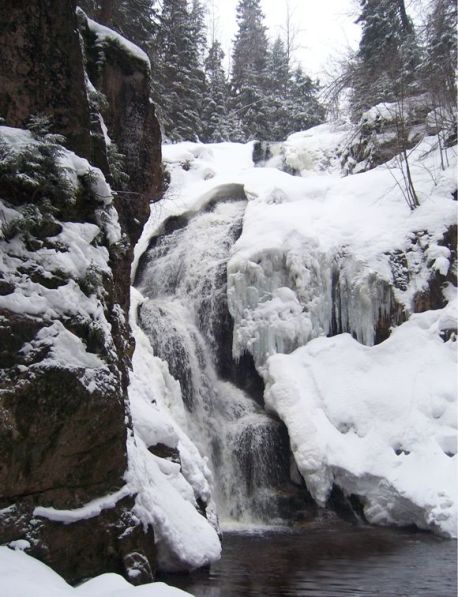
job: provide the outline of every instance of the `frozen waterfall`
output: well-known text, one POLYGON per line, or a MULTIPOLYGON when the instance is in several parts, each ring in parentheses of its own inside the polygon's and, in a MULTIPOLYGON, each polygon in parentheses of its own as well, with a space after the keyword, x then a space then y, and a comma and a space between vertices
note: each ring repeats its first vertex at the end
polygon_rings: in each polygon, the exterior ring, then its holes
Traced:
MULTIPOLYGON (((138 319, 157 356, 167 362, 171 373, 180 383, 184 403, 187 410, 187 430, 203 454, 208 457, 215 484, 214 496, 222 522, 247 524, 271 522, 289 513, 292 500, 297 500, 297 489, 289 482, 290 460, 289 438, 283 424, 265 413, 259 403, 229 380, 231 369, 236 367, 231 358, 233 325, 227 304, 227 264, 232 246, 240 235, 246 202, 241 200, 226 200, 211 204, 206 210, 190 216, 169 219, 160 235, 154 238, 140 263, 136 285, 146 300, 139 308, 138 319)), ((305 505, 296 503, 293 510, 300 511, 305 505)))

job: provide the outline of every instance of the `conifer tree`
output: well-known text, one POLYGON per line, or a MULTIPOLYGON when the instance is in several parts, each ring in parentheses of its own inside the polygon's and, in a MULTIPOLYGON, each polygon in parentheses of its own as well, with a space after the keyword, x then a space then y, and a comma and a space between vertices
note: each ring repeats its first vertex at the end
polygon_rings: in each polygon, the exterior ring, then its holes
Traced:
POLYGON ((361 13, 357 22, 362 25, 362 35, 357 56, 357 62, 354 77, 354 93, 353 102, 356 113, 360 112, 382 101, 393 101, 401 95, 405 96, 415 91, 416 78, 414 74, 419 62, 418 48, 416 42, 414 27, 406 11, 404 0, 360 0, 361 6, 361 13))
POLYGON ((246 139, 260 138, 265 140, 269 131, 267 92, 267 69, 268 43, 264 21, 264 17, 260 4, 260 0, 240 0, 237 9, 237 20, 238 28, 233 51, 233 63, 231 84, 232 88, 232 103, 233 117, 239 116, 242 123, 244 135, 246 139))
POLYGON ((309 76, 305 75, 301 66, 298 66, 293 73, 290 88, 290 95, 288 104, 289 120, 289 132, 305 130, 324 122, 325 116, 325 111, 318 98, 318 94, 320 86, 318 81, 313 81, 309 76))
POLYGON ((159 110, 166 139, 173 141, 190 140, 197 140, 202 134, 202 125, 199 111, 204 90, 204 75, 199 52, 199 37, 197 29, 197 19, 194 19, 186 0, 163 0, 161 14, 159 18, 159 28, 157 37, 155 41, 156 53, 154 60, 159 81, 158 85, 153 91, 154 97, 159 110))
POLYGON ((431 95, 435 105, 444 109, 450 118, 456 119, 455 115, 456 101, 456 88, 455 69, 457 62, 457 39, 456 35, 457 25, 457 5, 455 0, 434 0, 427 24, 427 50, 423 67, 426 78, 426 86, 431 95))
POLYGON ((202 118, 203 132, 202 140, 206 142, 219 142, 229 140, 231 134, 229 128, 227 99, 228 101, 228 86, 225 73, 223 66, 224 53, 218 40, 214 40, 211 46, 205 62, 206 86, 206 91, 203 104, 202 118))
POLYGON ((309 128, 323 122, 325 113, 317 98, 319 83, 314 83, 310 77, 306 76, 300 66, 291 73, 288 55, 287 47, 281 38, 276 38, 269 52, 267 72, 268 90, 268 113, 270 125, 269 140, 276 141, 284 140, 291 133, 309 128))
POLYGON ((158 13, 157 4, 157 0, 79 0, 78 4, 90 17, 122 34, 122 35, 145 49, 157 32, 157 19, 158 13))
POLYGON ((278 36, 269 50, 267 62, 267 111, 270 124, 269 136, 269 140, 276 141, 284 140, 290 130, 290 118, 288 102, 290 90, 291 76, 287 51, 283 40, 278 36))

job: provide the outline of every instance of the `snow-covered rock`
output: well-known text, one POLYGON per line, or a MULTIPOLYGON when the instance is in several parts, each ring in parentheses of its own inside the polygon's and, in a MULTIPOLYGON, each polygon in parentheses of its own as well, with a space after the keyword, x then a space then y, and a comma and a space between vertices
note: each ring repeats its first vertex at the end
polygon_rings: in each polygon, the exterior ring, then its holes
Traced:
POLYGON ((47 566, 22 552, 24 546, 17 546, 15 550, 0 546, 0 572, 2 597, 26 597, 33 594, 37 597, 127 597, 133 596, 152 597, 184 597, 190 594, 181 590, 170 587, 163 583, 151 583, 135 588, 119 575, 111 573, 101 575, 90 580, 75 588, 66 583, 64 579, 47 566))
POLYGON ((378 346, 366 347, 347 334, 329 338, 317 338, 289 355, 274 355, 267 360, 265 405, 276 412, 287 425, 296 462, 313 496, 320 505, 324 506, 335 483, 347 494, 360 497, 367 521, 377 524, 415 525, 424 529, 431 529, 447 536, 456 536, 457 449, 456 422, 456 341, 441 338, 443 328, 456 327, 456 300, 444 309, 413 315, 410 320, 394 330, 390 338, 378 346))

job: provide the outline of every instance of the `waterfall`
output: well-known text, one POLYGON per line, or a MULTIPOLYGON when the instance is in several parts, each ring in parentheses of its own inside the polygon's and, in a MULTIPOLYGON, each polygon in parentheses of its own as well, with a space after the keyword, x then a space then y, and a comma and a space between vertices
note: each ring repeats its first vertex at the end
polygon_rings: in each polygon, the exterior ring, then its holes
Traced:
POLYGON ((188 432, 203 454, 208 457, 215 483, 214 496, 222 522, 257 523, 271 522, 281 517, 294 495, 289 479, 290 461, 289 439, 284 425, 266 413, 255 399, 222 375, 231 369, 232 322, 227 305, 227 264, 231 249, 241 232, 246 201, 238 199, 215 202, 205 210, 189 217, 172 219, 167 223, 162 234, 152 240, 140 263, 136 285, 146 300, 139 309, 138 318, 153 347, 156 355, 167 362, 171 373, 180 383, 187 414, 188 432))

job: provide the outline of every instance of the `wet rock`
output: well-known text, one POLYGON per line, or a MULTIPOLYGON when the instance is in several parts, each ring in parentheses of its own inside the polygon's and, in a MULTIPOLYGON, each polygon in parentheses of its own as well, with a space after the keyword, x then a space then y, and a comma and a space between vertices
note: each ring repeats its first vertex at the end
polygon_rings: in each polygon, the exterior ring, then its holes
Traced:
POLYGON ((38 502, 33 495, 18 501, 9 511, 0 514, 0 523, 5 543, 20 538, 27 541, 30 546, 26 552, 44 561, 68 581, 75 584, 101 573, 101 568, 106 572, 118 573, 124 576, 134 585, 153 581, 155 572, 154 564, 156 557, 153 529, 144 530, 140 522, 132 513, 135 498, 127 497, 119 501, 114 507, 104 510, 97 516, 64 524, 45 519, 32 513, 38 502))
POLYGON ((444 307, 447 302, 443 292, 444 288, 449 284, 457 286, 457 225, 453 225, 448 228, 439 244, 450 251, 450 266, 446 275, 441 274, 438 270, 431 269, 431 274, 428 283, 427 289, 420 291, 414 296, 413 303, 413 309, 415 313, 421 313, 433 309, 439 309, 444 307))

